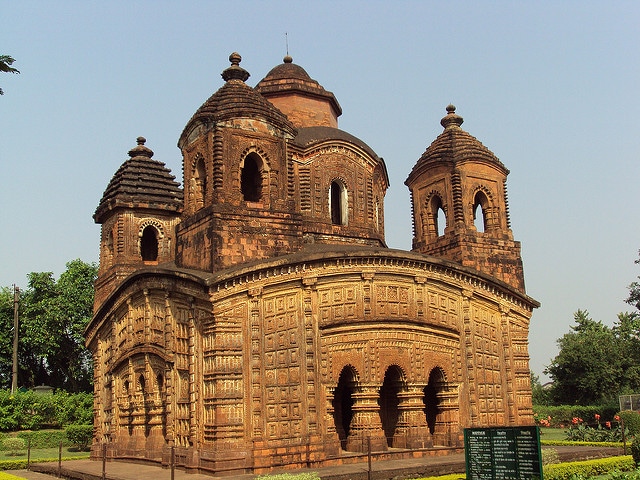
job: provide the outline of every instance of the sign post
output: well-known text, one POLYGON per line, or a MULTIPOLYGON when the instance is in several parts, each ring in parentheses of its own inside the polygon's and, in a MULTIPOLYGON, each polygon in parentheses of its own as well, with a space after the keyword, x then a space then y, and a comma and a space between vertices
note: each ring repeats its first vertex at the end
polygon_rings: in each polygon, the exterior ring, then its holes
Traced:
POLYGON ((537 426, 525 426, 523 427, 507 427, 469 428, 464 431, 466 471, 467 480, 543 480, 539 430, 537 426))

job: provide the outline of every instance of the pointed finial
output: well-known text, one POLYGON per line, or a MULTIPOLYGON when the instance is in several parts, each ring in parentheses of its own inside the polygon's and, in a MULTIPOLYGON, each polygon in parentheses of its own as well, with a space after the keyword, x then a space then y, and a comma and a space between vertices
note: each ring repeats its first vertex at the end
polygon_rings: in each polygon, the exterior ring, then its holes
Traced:
POLYGON ((140 136, 136 140, 137 146, 131 149, 128 153, 131 158, 142 156, 143 157, 151 158, 154 153, 152 150, 145 146, 146 140, 144 137, 140 136))
POLYGON ((446 129, 452 127, 460 127, 463 122, 463 118, 455 113, 456 107, 452 104, 450 104, 446 107, 447 115, 441 119, 441 125, 446 129))
POLYGON ((246 81, 250 75, 246 70, 239 66, 242 58, 237 52, 232 52, 229 57, 229 61, 231 62, 231 66, 222 72, 221 76, 225 81, 236 80, 246 81))
POLYGON ((239 66, 240 61, 241 63, 242 58, 239 53, 235 52, 232 52, 229 57, 229 62, 230 60, 232 66, 239 66))

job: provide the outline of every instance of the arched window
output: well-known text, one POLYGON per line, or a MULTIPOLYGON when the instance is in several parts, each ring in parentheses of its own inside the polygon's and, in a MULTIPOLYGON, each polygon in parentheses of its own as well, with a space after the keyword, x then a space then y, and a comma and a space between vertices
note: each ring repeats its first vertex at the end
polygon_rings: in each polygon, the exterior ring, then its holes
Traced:
POLYGON ((331 223, 335 225, 346 225, 348 216, 347 202, 347 192, 345 186, 339 181, 335 180, 330 184, 329 202, 331 217, 331 223))
POLYGON ((446 216, 440 196, 434 195, 430 201, 430 211, 433 223, 433 234, 438 237, 444 235, 445 230, 447 225, 447 221, 446 216))
POLYGON ((473 212, 474 225, 478 232, 487 232, 488 220, 487 215, 489 203, 487 196, 482 192, 478 191, 474 197, 473 212))
POLYGON ((140 253, 143 261, 157 261, 158 257, 158 232, 153 226, 149 225, 143 229, 142 236, 140 246, 140 253))
POLYGON ((250 202, 260 202, 262 195, 262 174, 260 169, 261 159, 257 154, 251 153, 245 158, 243 166, 241 170, 241 190, 244 200, 250 202))

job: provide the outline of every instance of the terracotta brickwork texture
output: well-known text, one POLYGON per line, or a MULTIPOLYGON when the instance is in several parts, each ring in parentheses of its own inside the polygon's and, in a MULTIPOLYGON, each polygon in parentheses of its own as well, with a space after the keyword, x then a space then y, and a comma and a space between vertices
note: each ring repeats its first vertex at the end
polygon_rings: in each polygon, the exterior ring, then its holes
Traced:
POLYGON ((391 458, 461 449, 464 427, 532 424, 533 420, 528 353, 529 320, 537 302, 526 295, 520 249, 509 228, 505 167, 487 148, 460 128, 462 120, 451 106, 442 122, 444 131, 419 159, 406 182, 411 193, 414 224, 413 252, 387 249, 384 238, 384 197, 389 184, 385 163, 366 143, 336 127, 341 110, 337 100, 288 57, 252 89, 237 53, 230 56, 231 66, 223 72, 224 85, 197 110, 180 136, 184 181, 182 188, 141 140, 109 184, 93 218, 102 225, 100 265, 94 317, 85 334, 94 360, 95 456, 106 443, 108 455, 167 464, 173 449, 177 464, 187 470, 214 473, 267 472, 275 468, 354 462, 353 452, 386 451, 391 458))

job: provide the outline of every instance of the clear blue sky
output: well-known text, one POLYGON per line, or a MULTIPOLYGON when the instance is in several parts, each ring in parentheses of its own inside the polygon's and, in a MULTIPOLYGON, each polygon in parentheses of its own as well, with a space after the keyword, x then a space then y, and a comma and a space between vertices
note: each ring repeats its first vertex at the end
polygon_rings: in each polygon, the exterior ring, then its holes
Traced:
POLYGON ((0 99, 0 162, 3 180, 0 192, 0 286, 25 285, 29 271, 52 271, 59 276, 68 260, 97 261, 99 228, 91 218, 106 185, 140 135, 147 137, 147 145, 182 181, 181 156, 175 143, 190 116, 223 83, 219 73, 228 66, 229 53, 239 51, 253 86, 286 55, 285 31, 292 58, 337 98, 343 109, 339 127, 365 140, 387 163, 391 185, 386 200, 386 234, 390 247, 410 249, 412 232, 408 191, 403 183, 416 160, 442 130, 439 122, 448 103, 455 104, 467 130, 493 151, 512 172, 507 180, 514 237, 521 241, 528 294, 542 302, 531 321, 530 348, 532 368, 538 375, 557 353, 556 339, 568 331, 578 307, 610 325, 626 306, 627 287, 640 273, 640 266, 634 264, 640 244, 639 199, 640 1, 534 1, 414 1, 311 2, 253 1, 30 1, 0 0, 0 53, 14 56, 20 75, 0 74, 0 85, 6 93, 0 99))

